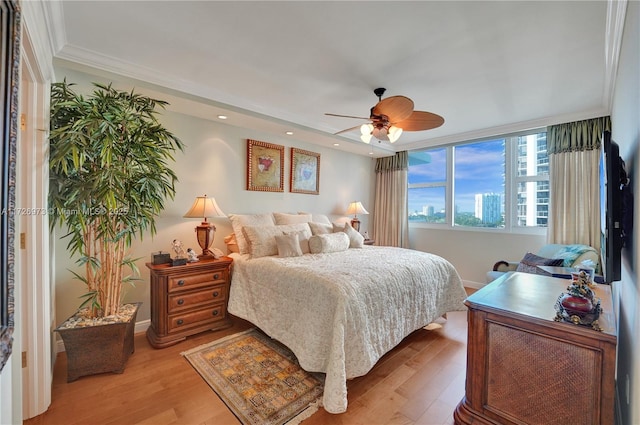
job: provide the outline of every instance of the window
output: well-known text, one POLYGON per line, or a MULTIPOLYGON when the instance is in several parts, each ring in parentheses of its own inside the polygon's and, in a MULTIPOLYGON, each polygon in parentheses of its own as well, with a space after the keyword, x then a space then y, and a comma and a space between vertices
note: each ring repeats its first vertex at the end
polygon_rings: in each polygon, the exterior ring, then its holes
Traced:
POLYGON ((409 220, 433 223, 446 223, 447 218, 445 213, 446 209, 447 165, 447 151, 444 147, 427 151, 409 153, 409 171, 408 175, 409 191, 409 220))
POLYGON ((546 152, 546 131, 492 138, 488 140, 467 142, 445 147, 409 152, 408 183, 409 221, 413 223, 426 223, 459 227, 506 229, 538 228, 547 226, 549 191, 548 160, 546 152))

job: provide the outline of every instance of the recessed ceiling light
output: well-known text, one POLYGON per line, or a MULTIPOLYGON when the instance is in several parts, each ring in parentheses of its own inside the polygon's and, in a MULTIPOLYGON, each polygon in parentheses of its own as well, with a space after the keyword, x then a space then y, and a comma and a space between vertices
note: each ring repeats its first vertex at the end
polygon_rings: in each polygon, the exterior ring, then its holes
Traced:
POLYGON ((218 115, 217 117, 222 120, 226 120, 228 117, 225 115, 218 115))
POLYGON ((337 143, 332 144, 337 147, 340 146, 340 145, 341 144, 337 143))
POLYGON ((284 134, 288 135, 292 135, 295 134, 291 131, 288 131, 284 134))

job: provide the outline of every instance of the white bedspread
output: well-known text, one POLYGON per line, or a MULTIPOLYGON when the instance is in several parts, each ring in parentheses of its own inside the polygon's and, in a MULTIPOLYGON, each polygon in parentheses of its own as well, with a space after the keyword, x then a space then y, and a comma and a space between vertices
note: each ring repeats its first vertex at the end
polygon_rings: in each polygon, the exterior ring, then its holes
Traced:
POLYGON ((253 323, 273 338, 280 341, 292 350, 305 370, 326 373, 323 403, 325 410, 332 413, 343 413, 347 407, 347 389, 346 380, 366 374, 384 354, 394 347, 411 332, 428 324, 446 312, 465 309, 463 302, 466 296, 462 283, 454 267, 441 257, 418 251, 388 247, 366 246, 362 249, 349 249, 343 252, 305 255, 291 258, 267 257, 248 259, 246 255, 232 254, 234 261, 228 312, 253 323))

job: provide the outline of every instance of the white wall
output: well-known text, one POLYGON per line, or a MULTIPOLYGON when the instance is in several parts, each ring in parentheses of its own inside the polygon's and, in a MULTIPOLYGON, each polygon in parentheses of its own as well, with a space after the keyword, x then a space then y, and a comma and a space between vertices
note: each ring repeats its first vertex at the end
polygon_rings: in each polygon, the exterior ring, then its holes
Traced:
POLYGON ((452 263, 467 286, 472 287, 480 287, 486 284, 486 272, 490 271, 495 262, 500 260, 511 261, 518 261, 528 252, 537 252, 541 246, 546 243, 546 235, 511 234, 486 231, 439 229, 427 228, 410 225, 410 248, 433 253, 447 259, 452 263))
POLYGON ((640 191, 640 159, 638 152, 640 145, 640 9, 640 2, 630 1, 627 5, 627 11, 612 109, 612 137, 620 146, 620 154, 627 164, 627 170, 633 169, 635 175, 633 186, 635 191, 634 228, 634 246, 631 255, 635 262, 635 270, 629 262, 623 262, 622 280, 613 284, 615 302, 617 307, 618 331, 617 391, 620 408, 620 424, 640 424, 640 337, 640 250, 638 246, 640 239, 640 191))
MULTIPOLYGON (((144 263, 149 261, 151 252, 162 250, 170 252, 170 242, 176 238, 182 240, 186 247, 198 248, 194 231, 200 220, 182 218, 196 197, 205 194, 214 198, 225 213, 292 212, 305 211, 328 214, 333 220, 342 217, 349 202, 357 198, 372 212, 373 204, 371 195, 374 179, 373 160, 369 157, 325 148, 286 136, 261 133, 223 124, 219 120, 211 121, 172 112, 163 112, 161 122, 187 145, 183 153, 178 153, 173 168, 179 179, 175 201, 167 201, 166 208, 156 222, 158 233, 152 238, 146 235, 142 241, 136 241, 132 248, 132 257, 143 257, 137 262, 143 279, 127 292, 125 301, 143 301, 137 320, 149 319, 149 273, 144 263), (253 139, 285 146, 285 192, 259 192, 246 190, 246 139, 253 139), (320 168, 320 195, 289 193, 290 146, 321 153, 320 168)), ((79 296, 84 293, 84 286, 72 276, 68 269, 76 269, 74 262, 67 257, 66 240, 58 240, 55 249, 55 265, 56 319, 58 324, 74 312, 79 304, 79 296)), ((60 82, 65 76, 68 82, 78 83, 78 91, 83 93, 90 89, 90 82, 105 82, 102 78, 58 67, 55 75, 60 82)), ((227 252, 222 239, 232 231, 228 218, 211 218, 217 229, 213 246, 227 252)), ((367 231, 370 216, 361 216, 361 232, 367 231)), ((130 90, 131 86, 124 82, 114 81, 114 87, 130 90)), ((64 234, 58 229, 57 235, 64 234)))

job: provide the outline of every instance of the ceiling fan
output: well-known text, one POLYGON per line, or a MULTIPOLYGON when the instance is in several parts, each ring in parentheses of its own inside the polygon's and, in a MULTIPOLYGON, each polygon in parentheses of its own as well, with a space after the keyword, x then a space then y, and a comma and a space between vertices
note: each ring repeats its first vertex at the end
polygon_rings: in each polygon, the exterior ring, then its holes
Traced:
POLYGON ((373 93, 378 96, 379 102, 374 106, 371 109, 369 118, 328 113, 324 115, 349 118, 370 120, 371 123, 353 127, 340 131, 334 134, 339 134, 360 128, 361 132, 361 140, 366 143, 370 143, 372 137, 393 143, 398 140, 403 131, 420 131, 432 129, 441 126, 444 122, 444 118, 436 114, 423 111, 414 111, 414 102, 406 96, 393 96, 383 99, 382 96, 386 90, 385 88, 376 88, 373 93))

